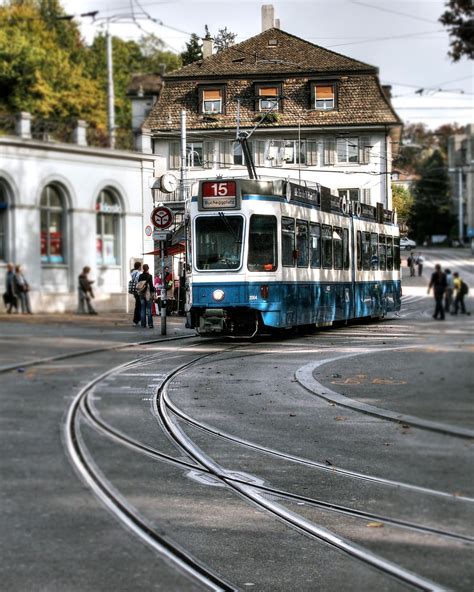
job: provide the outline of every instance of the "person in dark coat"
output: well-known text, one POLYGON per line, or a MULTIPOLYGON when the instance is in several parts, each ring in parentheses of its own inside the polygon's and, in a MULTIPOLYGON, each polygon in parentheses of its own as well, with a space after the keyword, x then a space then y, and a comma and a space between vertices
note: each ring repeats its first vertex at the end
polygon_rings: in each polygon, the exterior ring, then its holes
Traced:
POLYGON ((87 313, 93 315, 97 315, 97 313, 92 305, 91 300, 95 297, 92 288, 93 280, 89 280, 88 275, 90 272, 90 267, 87 266, 83 268, 82 273, 78 277, 78 314, 85 313, 85 307, 87 307, 87 313))
POLYGON ((146 328, 147 320, 148 318, 148 327, 153 328, 152 306, 153 296, 155 289, 153 283, 153 278, 149 271, 149 266, 145 263, 143 266, 143 270, 138 279, 139 285, 142 281, 146 282, 146 286, 144 290, 139 293, 141 304, 141 326, 146 328))
POLYGON ((15 268, 14 279, 14 283, 15 291, 17 295, 20 302, 21 308, 22 313, 32 314, 30 303, 29 295, 30 287, 27 281, 20 265, 16 265, 15 268))
POLYGON ((17 294, 15 290, 14 271, 14 266, 11 262, 7 266, 7 271, 5 279, 5 292, 3 296, 4 302, 7 309, 7 313, 11 314, 13 307, 17 313, 18 311, 18 303, 17 294))
MULTIPOLYGON (((133 294, 135 301, 133 320, 133 325, 138 326, 141 320, 141 302, 140 297, 136 292, 133 294)), ((131 281, 138 283, 138 279, 140 275, 141 266, 141 262, 137 261, 134 266, 130 273, 131 275, 131 281)))
POLYGON ((443 305, 443 299, 447 286, 446 274, 442 270, 440 264, 435 264, 435 270, 432 275, 428 288, 428 295, 432 287, 435 300, 435 310, 432 318, 437 319, 439 314, 439 320, 445 320, 445 313, 443 305))

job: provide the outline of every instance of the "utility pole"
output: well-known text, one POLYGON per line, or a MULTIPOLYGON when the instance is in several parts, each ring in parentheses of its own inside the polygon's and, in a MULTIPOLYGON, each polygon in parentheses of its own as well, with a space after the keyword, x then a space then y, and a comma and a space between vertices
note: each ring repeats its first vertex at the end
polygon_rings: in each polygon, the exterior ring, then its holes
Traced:
POLYGON ((464 221, 463 198, 463 171, 461 166, 457 167, 458 179, 458 198, 459 202, 458 207, 458 227, 459 241, 461 245, 463 244, 464 232, 464 221))
POLYGON ((107 60, 107 88, 108 110, 108 123, 109 147, 113 149, 115 148, 115 99, 113 75, 113 65, 112 42, 112 38, 109 27, 109 22, 107 22, 106 38, 107 60))

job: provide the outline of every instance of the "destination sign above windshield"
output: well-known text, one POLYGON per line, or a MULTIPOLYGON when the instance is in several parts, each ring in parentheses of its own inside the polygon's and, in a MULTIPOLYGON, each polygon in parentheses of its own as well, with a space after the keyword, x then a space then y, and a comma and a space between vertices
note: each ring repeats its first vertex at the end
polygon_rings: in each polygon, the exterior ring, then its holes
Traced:
POLYGON ((238 199, 237 184, 235 180, 215 180, 211 181, 203 181, 201 185, 201 209, 210 210, 237 209, 238 205, 238 199))

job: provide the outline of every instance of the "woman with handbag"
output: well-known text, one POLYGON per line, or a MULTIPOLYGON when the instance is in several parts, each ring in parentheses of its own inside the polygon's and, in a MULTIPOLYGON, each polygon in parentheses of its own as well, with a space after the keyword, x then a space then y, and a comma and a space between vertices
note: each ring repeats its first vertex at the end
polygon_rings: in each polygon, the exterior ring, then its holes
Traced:
POLYGON ((18 297, 20 301, 21 311, 23 313, 32 314, 30 303, 29 294, 30 287, 23 273, 20 265, 15 266, 15 271, 13 279, 14 285, 14 290, 18 297))

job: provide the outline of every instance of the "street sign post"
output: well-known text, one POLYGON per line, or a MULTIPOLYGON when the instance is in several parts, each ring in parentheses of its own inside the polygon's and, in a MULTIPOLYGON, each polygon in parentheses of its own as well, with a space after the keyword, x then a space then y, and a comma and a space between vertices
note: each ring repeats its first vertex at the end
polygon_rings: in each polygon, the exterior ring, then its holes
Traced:
POLYGON ((153 232, 152 236, 153 240, 160 241, 164 241, 168 240, 171 236, 171 233, 167 231, 163 231, 156 228, 153 232))

